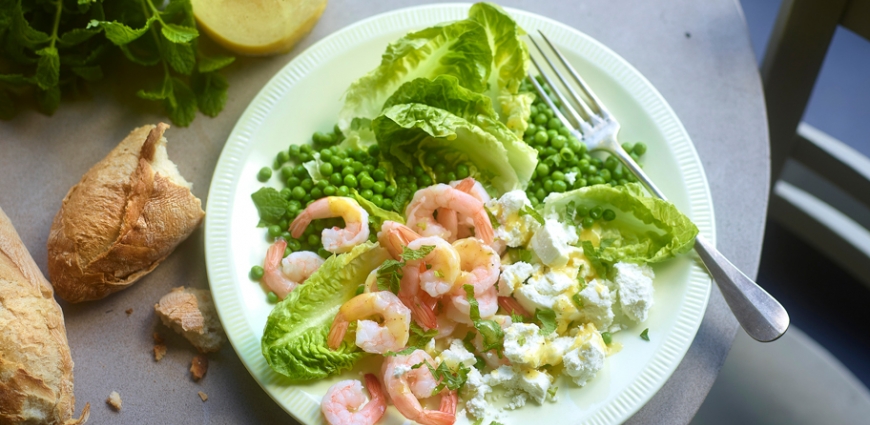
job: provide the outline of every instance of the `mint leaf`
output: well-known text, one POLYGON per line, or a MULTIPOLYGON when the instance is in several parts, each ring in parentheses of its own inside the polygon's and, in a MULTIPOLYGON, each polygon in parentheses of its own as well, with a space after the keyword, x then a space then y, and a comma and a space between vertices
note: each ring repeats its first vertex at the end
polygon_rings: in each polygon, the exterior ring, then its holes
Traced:
POLYGON ((166 78, 163 82, 161 88, 158 90, 150 91, 146 91, 141 89, 136 93, 138 97, 148 100, 163 100, 168 98, 173 95, 172 84, 171 78, 166 78))
POLYGON ((511 316, 512 323, 523 323, 525 319, 522 315, 514 313, 512 313, 511 316))
POLYGON ((174 123, 182 127, 186 127, 192 122, 195 117, 197 107, 195 95, 191 90, 184 82, 177 78, 172 78, 173 95, 168 99, 164 100, 164 106, 166 106, 169 117, 174 123))
POLYGON ((433 391, 433 395, 440 393, 445 388, 452 391, 458 390, 466 383, 468 374, 470 372, 470 368, 462 363, 458 363, 458 370, 453 371, 448 368, 445 362, 439 364, 438 368, 433 368, 430 364, 426 363, 426 364, 436 381, 440 382, 433 391))
POLYGON ((114 44, 118 46, 126 45, 139 38, 149 29, 153 22, 157 19, 156 14, 148 19, 143 27, 134 29, 122 23, 115 21, 103 21, 91 20, 87 28, 92 28, 99 27, 103 29, 107 38, 114 44))
POLYGON ((204 74, 195 74, 191 78, 191 84, 197 100, 197 105, 200 111, 209 116, 213 117, 219 114, 224 107, 227 100, 227 92, 228 84, 226 80, 222 75, 213 72, 204 74))
POLYGON ((161 39, 160 48, 161 55, 171 66, 175 71, 185 75, 190 75, 194 69, 196 61, 195 54, 193 47, 189 44, 177 44, 165 39, 161 39))
POLYGON ((538 211, 530 206, 526 205, 520 210, 519 215, 522 216, 527 215, 531 215, 539 224, 544 225, 545 221, 538 211))
POLYGON ((34 83, 34 79, 24 76, 20 74, 0 74, 0 81, 14 86, 21 86, 34 83))
POLYGON ((216 71, 225 67, 229 65, 234 62, 236 58, 231 56, 219 56, 215 57, 200 57, 198 61, 197 68, 200 73, 204 73, 216 71))
POLYGON ((36 76, 36 81, 39 87, 44 90, 48 90, 52 87, 57 86, 59 78, 60 66, 60 61, 57 49, 54 47, 46 47, 35 52, 40 56, 37 63, 36 76))
POLYGON ((504 337, 504 333, 500 325, 493 320, 482 320, 479 311, 479 304, 474 295, 474 286, 466 284, 462 286, 466 293, 470 308, 470 316, 474 326, 482 336, 483 342, 483 347, 482 351, 488 351, 494 349, 500 354, 503 345, 504 337))
POLYGON ((189 27, 169 23, 162 25, 161 34, 168 40, 174 43, 186 43, 198 37, 199 34, 195 27, 189 27))
POLYGON ((160 63, 160 59, 159 55, 155 55, 151 57, 142 57, 135 54, 131 51, 127 45, 118 46, 127 59, 134 63, 145 66, 152 66, 160 63))
POLYGON ((640 337, 646 341, 650 341, 649 334, 648 336, 649 328, 645 328, 640 335, 640 337))
POLYGON ((51 38, 48 34, 32 28, 24 16, 20 2, 17 2, 12 9, 11 31, 9 33, 19 44, 28 49, 35 50, 41 45, 49 42, 51 38))
POLYGON ((270 187, 264 187, 250 195, 258 211, 260 220, 270 224, 276 224, 282 219, 286 212, 289 202, 281 196, 279 192, 275 189, 270 187))
POLYGON ((58 44, 64 47, 69 47, 74 46, 86 41, 99 32, 97 29, 79 28, 75 28, 63 34, 58 40, 58 44))
POLYGON ((398 295, 402 274, 402 270, 405 264, 405 262, 388 259, 378 268, 377 277, 377 282, 379 290, 388 290, 398 295))
POLYGON ((402 259, 406 261, 411 261, 423 259, 433 251, 435 247, 434 245, 425 245, 416 250, 408 248, 407 246, 403 247, 403 252, 401 255, 402 259))
POLYGON ((536 309, 535 314, 536 318, 541 322, 540 334, 545 336, 550 334, 554 332, 557 328, 556 317, 554 310, 550 309, 536 309))
POLYGON ((87 81, 92 82, 102 79, 103 75, 102 71, 100 66, 84 66, 80 67, 72 67, 71 70, 72 72, 87 81))
POLYGON ((52 115, 56 110, 60 103, 60 99, 61 95, 59 86, 55 85, 47 90, 37 89, 37 102, 39 107, 42 112, 48 115, 52 115))

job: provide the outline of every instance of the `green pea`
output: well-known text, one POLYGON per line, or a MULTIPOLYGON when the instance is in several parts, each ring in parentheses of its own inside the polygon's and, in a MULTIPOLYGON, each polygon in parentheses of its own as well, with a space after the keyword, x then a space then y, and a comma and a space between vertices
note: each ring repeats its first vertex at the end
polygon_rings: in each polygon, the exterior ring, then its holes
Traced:
POLYGON ((372 190, 368 189, 365 189, 361 191, 360 194, 364 199, 371 200, 374 195, 372 190))
POLYGON ((591 228, 594 224, 594 219, 589 216, 582 218, 582 223, 581 223, 583 228, 591 228))
POLYGON ((616 218, 616 214, 613 210, 609 209, 605 209, 602 214, 602 218, 606 221, 612 221, 616 218))
POLYGON ((362 162, 358 161, 354 161, 352 165, 353 169, 355 173, 359 173, 363 171, 365 166, 364 165, 362 162))
POLYGON ((612 341, 612 336, 610 332, 602 332, 601 335, 602 339, 606 345, 610 345, 612 341))
POLYGON ((302 209, 302 204, 299 200, 293 199, 288 202, 288 209, 297 211, 302 209))
POLYGON ((550 178, 548 178, 544 180, 543 185, 543 189, 547 192, 552 192, 553 190, 553 180, 550 178))
POLYGON ((634 146, 631 152, 640 156, 644 155, 647 149, 647 147, 644 143, 640 142, 639 142, 634 145, 634 146))
MULTIPOLYGON (((548 120, 554 116, 554 111, 548 107, 545 107, 544 111, 543 109, 543 113, 547 116, 548 120)), ((547 86, 546 86, 544 87, 549 87, 547 86)))
POLYGON ((303 248, 299 240, 295 239, 292 239, 287 241, 288 247, 289 247, 294 251, 299 251, 303 248))
POLYGON ((258 265, 256 265, 251 268, 249 275, 252 280, 258 281, 262 278, 264 274, 264 268, 258 265))
POLYGON ((386 210, 392 210, 393 208, 393 203, 392 199, 387 198, 383 200, 383 203, 382 208, 386 210))
POLYGON ((607 183, 599 176, 595 176, 588 179, 589 185, 594 185, 607 183))
POLYGON ((605 182, 609 182, 612 178, 611 171, 605 168, 599 171, 599 177, 601 177, 605 182))
POLYGON ((308 144, 304 144, 300 145, 300 151, 303 153, 309 153, 309 154, 313 152, 313 148, 312 145, 308 144))
POLYGON ((355 174, 354 169, 351 167, 344 167, 341 172, 342 176, 346 176, 355 174))
POLYGON ((319 170, 322 175, 331 175, 333 172, 334 168, 332 164, 328 162, 324 162, 319 165, 319 170))
POLYGON ((565 181, 565 175, 563 172, 559 171, 555 171, 551 174, 551 178, 555 181, 565 181))
POLYGON ((406 175, 400 175, 400 176, 396 178, 396 182, 400 185, 406 185, 409 181, 409 177, 406 175))
POLYGON ((355 188, 359 185, 357 179, 354 175, 351 174, 344 176, 343 183, 349 188, 355 188))
POLYGON ((308 177, 308 171, 301 165, 297 165, 293 170, 293 175, 299 179, 303 179, 308 177))
POLYGON ((343 159, 336 155, 329 159, 329 163, 333 165, 335 171, 337 171, 342 167, 343 163, 343 159))
POLYGON ((552 147, 558 150, 558 149, 562 149, 567 143, 567 138, 561 134, 557 134, 556 136, 551 139, 550 143, 552 147))
POLYGON ((587 166, 584 171, 584 174, 588 174, 593 175, 597 173, 598 172, 598 168, 594 165, 591 164, 587 166))
POLYGON ((392 185, 385 188, 384 192, 384 196, 387 198, 394 198, 397 193, 397 187, 392 185))
POLYGON ((435 181, 438 183, 446 183, 449 181, 447 177, 447 173, 442 171, 443 172, 440 172, 436 173, 436 177, 435 181))
POLYGON ((622 144, 622 148, 628 153, 631 153, 633 149, 633 144, 627 142, 622 144))
POLYGON ((364 189, 370 189, 374 186, 375 182, 372 178, 367 175, 363 176, 359 179, 360 186, 364 189))
POLYGON ((286 180, 287 179, 294 176, 295 174, 295 167, 291 164, 288 163, 283 165, 280 170, 282 178, 286 180))
POLYGON ((275 293, 270 291, 267 295, 267 302, 271 304, 274 304, 280 301, 278 297, 275 293))
POLYGON ((438 155, 433 152, 429 152, 424 155, 424 163, 429 166, 432 167, 436 165, 439 161, 439 159, 438 155))
POLYGON ((587 180, 583 178, 577 178, 574 183, 573 186, 574 189, 578 189, 587 186, 587 180))
POLYGON ((312 189, 314 186, 313 180, 309 178, 305 178, 300 184, 300 186, 307 191, 312 189))
POLYGON ((586 206, 582 205, 577 207, 575 211, 577 216, 582 217, 586 217, 589 213, 589 208, 586 206))
POLYGON ((542 200, 547 196, 547 192, 542 188, 538 188, 535 193, 535 197, 542 200))
POLYGON ((550 170, 549 166, 545 163, 541 162, 537 166, 536 170, 539 177, 542 177, 547 176, 550 174, 550 170))
POLYGON ((431 177, 425 174, 417 178, 417 184, 422 187, 426 187, 432 185, 433 183, 431 177))
POLYGON ((561 135, 567 138, 572 137, 570 130, 569 131, 568 127, 562 126, 561 127, 557 129, 560 135, 561 135))
POLYGON ((553 184, 553 191, 556 192, 561 193, 566 191, 568 187, 566 182, 564 181, 554 181, 553 184))
POLYGON ((610 156, 605 160, 604 164, 604 168, 605 168, 612 171, 616 169, 619 164, 619 162, 614 156, 610 156))
MULTIPOLYGON (((538 128, 534 123, 529 123, 527 127, 524 132, 525 137, 526 136, 534 136, 538 128)), ((533 117, 536 114, 532 114, 533 117)))
POLYGON ((548 131, 547 129, 548 138, 549 140, 553 140, 555 137, 559 136, 558 132, 555 130, 549 129, 548 131))
POLYGON ((310 194, 313 199, 318 199, 322 197, 323 197, 323 189, 317 188, 319 187, 313 187, 315 188, 311 189, 310 194))
POLYGON ((287 151, 283 151, 283 150, 278 153, 276 157, 276 161, 280 164, 284 164, 290 160, 289 152, 287 151))
POLYGON ((459 164, 456 168, 456 175, 457 179, 462 179, 467 178, 470 174, 468 166, 467 166, 463 164, 459 164))
POLYGON ((379 169, 375 169, 372 173, 372 177, 375 181, 382 182, 386 180, 386 174, 385 170, 378 168, 379 169))
POLYGON ((542 113, 538 113, 534 118, 534 124, 538 125, 539 126, 546 126, 547 122, 549 121, 549 117, 546 114, 542 113))
POLYGON ((540 203, 540 202, 536 196, 529 196, 529 200, 531 204, 533 207, 537 207, 540 203))
POLYGON ((290 255, 293 251, 288 247, 285 247, 285 252, 284 250, 283 257, 285 258, 290 255))
POLYGON ((410 182, 407 187, 409 188, 412 193, 416 192, 418 189, 418 184, 415 182, 410 182))
POLYGON ((311 153, 303 152, 300 154, 299 161, 302 162, 302 163, 311 161, 314 159, 311 153))
POLYGON ((330 257, 333 254, 321 247, 317 250, 317 254, 321 257, 325 259, 330 257))
POLYGON ((293 144, 295 145, 290 145, 288 151, 289 157, 293 159, 297 159, 301 152, 300 147, 301 146, 293 144))
POLYGON ((412 169, 413 174, 414 176, 419 178, 421 176, 425 174, 425 170, 420 166, 418 165, 414 165, 412 169))
POLYGON ((372 144, 374 145, 369 146, 367 151, 370 156, 375 157, 379 156, 380 154, 380 149, 378 145, 376 144, 372 144))
POLYGON ((567 147, 563 147, 559 152, 559 153, 563 160, 570 162, 576 159, 576 157, 574 153, 571 149, 567 147))
POLYGON ((329 185, 323 189, 323 194, 326 196, 332 196, 336 194, 337 189, 334 185, 329 185))
POLYGON ((312 141, 317 144, 329 144, 333 142, 333 137, 329 134, 322 132, 318 131, 312 134, 312 141))
POLYGON ((553 117, 548 120, 547 126, 549 129, 553 129, 558 131, 562 126, 563 128, 562 122, 557 118, 553 117))
POLYGON ((271 178, 272 174, 272 169, 268 167, 264 167, 259 170, 259 171, 257 175, 257 179, 261 182, 265 182, 271 178))
POLYGON ((377 181, 373 183, 372 188, 373 192, 378 194, 382 194, 385 191, 386 187, 386 183, 382 181, 377 181))
POLYGON ((333 154, 332 150, 328 148, 325 148, 320 151, 320 159, 327 162, 330 161, 333 156, 333 154))
POLYGON ((291 198, 292 194, 291 189, 284 187, 279 192, 279 194, 283 199, 288 200, 291 198))
POLYGON ((624 178, 625 172, 624 167, 620 166, 613 170, 611 174, 613 179, 616 180, 623 180, 624 178))
POLYGON ((534 104, 530 106, 530 115, 533 116, 537 115, 539 111, 538 110, 537 106, 534 104))
POLYGON ((267 232, 270 237, 279 237, 282 232, 283 231, 281 227, 277 225, 271 225, 267 227, 267 232))
POLYGON ((602 213, 602 208, 599 206, 597 206, 592 208, 589 212, 589 216, 596 220, 600 218, 602 213))
POLYGON ((307 241, 310 245, 315 246, 321 245, 320 244, 320 237, 315 234, 313 234, 308 236, 307 241))
POLYGON ((335 172, 329 176, 329 183, 334 186, 337 186, 341 184, 343 180, 343 177, 341 173, 335 172))
POLYGON ((448 182, 457 180, 458 179, 457 176, 455 172, 454 172, 451 171, 446 174, 446 179, 448 182))
POLYGON ((299 186, 295 186, 292 190, 292 197, 297 200, 301 200, 306 196, 306 192, 303 188, 299 186))
POLYGON ((535 134, 534 139, 535 143, 543 145, 544 144, 549 140, 549 137, 547 133, 543 131, 539 131, 535 134))

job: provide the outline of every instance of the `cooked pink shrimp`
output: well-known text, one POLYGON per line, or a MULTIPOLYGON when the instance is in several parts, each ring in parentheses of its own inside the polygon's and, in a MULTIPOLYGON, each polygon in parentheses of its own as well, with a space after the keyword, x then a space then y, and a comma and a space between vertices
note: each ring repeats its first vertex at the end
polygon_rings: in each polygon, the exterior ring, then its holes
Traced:
POLYGON ((498 305, 503 309, 510 315, 520 315, 526 318, 531 319, 532 315, 524 308, 522 306, 517 300, 512 297, 504 297, 498 296, 498 305))
MULTIPOLYGON (((432 329, 438 326, 434 310, 437 301, 426 293, 419 290, 419 278, 421 270, 425 271, 425 265, 420 262, 404 266, 398 297, 411 311, 413 320, 424 329, 432 329)), ((378 234, 379 243, 397 260, 401 259, 403 248, 413 241, 422 237, 411 229, 399 223, 392 221, 385 221, 382 225, 381 230, 378 234)))
POLYGON ((429 368, 424 366, 416 369, 410 369, 415 365, 425 362, 435 368, 435 362, 427 353, 421 350, 417 350, 406 356, 395 356, 387 358, 382 369, 386 390, 397 409, 408 419, 424 425, 451 425, 456 421, 455 413, 457 399, 455 393, 446 391, 442 393, 440 410, 424 410, 418 399, 431 396, 432 386, 427 395, 425 389, 434 382, 434 378, 427 378, 425 372, 429 368), (416 374, 410 374, 413 370, 416 374), (416 380, 424 382, 412 382, 416 380))
POLYGON ((433 250, 422 259, 407 262, 407 267, 420 267, 421 263, 425 265, 419 272, 419 287, 433 297, 438 297, 451 291, 461 271, 460 266, 460 259, 456 249, 443 239, 438 237, 424 237, 415 240, 408 244, 408 248, 418 250, 425 246, 434 246, 433 250))
POLYGON ((268 249, 264 263, 262 282, 280 299, 284 299, 288 294, 301 284, 323 264, 324 260, 316 253, 305 251, 292 253, 287 257, 282 259, 287 244, 282 238, 274 242, 268 249))
POLYGON ((404 248, 411 242, 421 237, 411 229, 404 225, 394 221, 387 220, 382 223, 381 230, 378 234, 378 240, 381 246, 385 248, 391 255, 394 259, 399 260, 404 248))
POLYGON ((457 323, 449 318, 446 314, 441 314, 437 316, 437 326, 438 332, 434 338, 439 339, 445 338, 451 336, 456 327, 457 323))
POLYGON ((470 308, 464 286, 472 285, 479 305, 481 317, 487 318, 495 314, 498 308, 497 295, 494 285, 498 280, 500 267, 500 259, 497 253, 491 248, 478 239, 472 238, 466 238, 454 242, 453 246, 460 257, 460 266, 462 271, 456 281, 455 288, 451 293, 450 306, 447 311, 449 319, 463 323, 472 323, 469 316, 470 308))
POLYGON ((346 197, 330 196, 318 200, 312 203, 294 219, 290 226, 291 235, 295 238, 299 238, 311 222, 316 219, 342 217, 345 222, 345 229, 336 227, 323 230, 321 239, 325 250, 335 253, 343 253, 349 251, 355 246, 366 241, 369 237, 368 214, 355 200, 346 197))
MULTIPOLYGON (((471 227, 474 225, 473 220, 466 216, 458 214, 456 211, 440 207, 437 211, 437 221, 440 226, 450 232, 449 238, 444 238, 450 242, 454 242, 455 240, 472 236, 471 227)), ((458 180, 450 182, 450 186, 458 190, 469 194, 484 203, 492 199, 480 183, 470 177, 462 180, 458 180)))
POLYGON ((327 422, 332 425, 373 425, 382 417, 386 409, 386 400, 380 383, 374 374, 365 374, 366 388, 370 395, 370 399, 366 404, 366 398, 362 391, 362 386, 358 380, 347 380, 339 382, 330 387, 321 402, 321 409, 327 422))
POLYGON ((327 341, 328 346, 334 350, 339 347, 347 331, 350 321, 358 320, 356 335, 356 345, 365 351, 371 353, 383 354, 389 351, 400 351, 409 339, 410 311, 392 292, 386 291, 359 294, 341 306, 331 326, 327 341), (362 320, 372 316, 380 316, 383 320, 383 324, 368 320, 362 320))
POLYGON ((471 218, 475 229, 476 236, 482 239, 489 245, 493 239, 493 231, 491 222, 482 202, 471 195, 444 184, 437 184, 417 191, 412 200, 406 208, 407 226, 419 233, 424 234, 450 237, 450 231, 441 226, 433 217, 433 213, 440 208, 445 208, 471 218))

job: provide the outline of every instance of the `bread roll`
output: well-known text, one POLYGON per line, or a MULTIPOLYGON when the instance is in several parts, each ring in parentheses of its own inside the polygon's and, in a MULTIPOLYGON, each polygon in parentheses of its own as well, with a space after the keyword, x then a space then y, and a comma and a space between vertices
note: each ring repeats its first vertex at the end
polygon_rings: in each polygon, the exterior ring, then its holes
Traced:
POLYGON ((81 181, 70 189, 54 219, 47 243, 49 276, 57 294, 69 303, 98 299, 125 288, 150 272, 196 229, 204 216, 200 200, 191 193, 189 184, 179 173, 175 165, 168 159, 163 134, 169 125, 162 123, 136 128, 114 149, 84 175, 81 181))
POLYGON ((223 332, 210 292, 206 290, 182 287, 178 287, 162 297, 154 307, 157 314, 164 324, 185 337, 201 352, 205 353, 218 351, 224 339, 223 332))
POLYGON ((89 405, 85 406, 79 419, 72 419, 75 406, 73 391, 73 364, 68 345, 62 311, 53 298, 52 289, 33 260, 4 212, 0 208, 0 424, 82 424, 88 419, 89 405))

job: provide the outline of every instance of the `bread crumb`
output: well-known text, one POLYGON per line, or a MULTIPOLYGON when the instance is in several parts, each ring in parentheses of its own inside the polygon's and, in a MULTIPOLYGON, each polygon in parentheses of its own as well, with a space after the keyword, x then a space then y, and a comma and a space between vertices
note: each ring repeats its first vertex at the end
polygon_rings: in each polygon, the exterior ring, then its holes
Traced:
POLYGON ((202 400, 204 402, 208 400, 208 396, 204 392, 200 391, 198 393, 199 396, 202 400))
POLYGON ((122 407, 122 401, 118 392, 113 390, 106 401, 108 405, 112 407, 116 411, 120 411, 122 407))
POLYGON ((208 358, 200 353, 193 358, 190 370, 192 374, 193 380, 197 381, 201 380, 205 375, 207 371, 208 367, 208 358))
POLYGON ((169 327, 185 337, 190 342, 202 353, 214 352, 219 350, 224 339, 223 332, 210 292, 208 290, 178 287, 162 297, 154 307, 163 324, 169 327))
POLYGON ((155 361, 159 362, 165 355, 167 351, 167 349, 166 345, 160 344, 156 344, 153 348, 154 355, 155 361))
POLYGON ((154 332, 152 337, 155 343, 156 344, 163 344, 164 342, 164 341, 162 337, 159 333, 155 332, 154 332))
POLYGON ((129 308, 125 311, 127 315, 131 315, 133 312, 133 308, 129 308))

